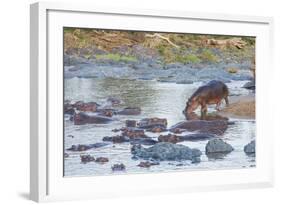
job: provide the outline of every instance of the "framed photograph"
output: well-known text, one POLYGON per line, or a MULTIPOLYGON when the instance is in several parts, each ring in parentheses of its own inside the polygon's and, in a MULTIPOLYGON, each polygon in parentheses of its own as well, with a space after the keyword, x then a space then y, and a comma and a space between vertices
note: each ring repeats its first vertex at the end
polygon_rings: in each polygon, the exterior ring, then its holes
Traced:
POLYGON ((270 187, 273 183, 273 135, 270 123, 272 119, 270 95, 270 78, 272 71, 272 18, 174 11, 163 11, 115 8, 98 8, 94 5, 49 3, 37 3, 31 5, 31 126, 30 153, 31 167, 30 198, 35 201, 69 200, 87 198, 95 198, 165 193, 243 188, 270 187))

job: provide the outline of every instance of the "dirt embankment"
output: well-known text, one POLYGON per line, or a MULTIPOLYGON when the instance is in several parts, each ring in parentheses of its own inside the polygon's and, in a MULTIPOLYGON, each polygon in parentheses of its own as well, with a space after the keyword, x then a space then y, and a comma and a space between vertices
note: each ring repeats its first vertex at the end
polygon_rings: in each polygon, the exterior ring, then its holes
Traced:
POLYGON ((145 32, 123 31, 98 30, 94 29, 86 29, 64 28, 64 48, 65 54, 83 57, 87 59, 106 59, 118 61, 123 60, 120 56, 116 56, 116 54, 127 57, 131 59, 143 61, 144 59, 153 57, 155 60, 165 64, 174 63, 190 64, 211 63, 216 63, 230 61, 238 62, 243 61, 250 61, 254 57, 255 43, 255 39, 251 37, 221 36, 215 35, 186 34, 166 33, 145 32))
POLYGON ((224 108, 223 110, 219 112, 222 115, 227 117, 240 118, 251 119, 255 119, 255 95, 253 94, 246 96, 239 96, 231 97, 229 106, 224 108))

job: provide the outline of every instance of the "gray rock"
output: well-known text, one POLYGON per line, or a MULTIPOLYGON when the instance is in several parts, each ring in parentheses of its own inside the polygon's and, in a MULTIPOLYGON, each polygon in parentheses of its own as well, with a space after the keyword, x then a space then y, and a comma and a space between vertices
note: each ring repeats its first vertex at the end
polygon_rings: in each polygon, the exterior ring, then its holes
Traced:
POLYGON ((126 168, 124 164, 122 163, 120 164, 115 164, 112 166, 111 167, 112 171, 125 171, 126 168))
POLYGON ((233 151, 234 149, 231 145, 225 142, 221 139, 212 139, 210 140, 209 140, 205 148, 206 154, 213 153, 229 153, 233 151))
POLYGON ((200 150, 196 149, 192 149, 186 146, 178 144, 166 143, 167 142, 162 142, 156 144, 151 147, 147 148, 145 148, 140 145, 134 145, 131 149, 131 153, 133 154, 134 158, 151 159, 162 161, 181 160, 191 160, 195 162, 198 162, 201 155, 202 154, 200 150))
POLYGON ((243 89, 244 88, 251 90, 255 90, 255 81, 249 81, 251 82, 247 82, 247 83, 243 85, 243 89))
POLYGON ((255 153, 255 143, 256 145, 255 140, 252 140, 251 142, 244 146, 244 152, 248 154, 252 154, 255 153))

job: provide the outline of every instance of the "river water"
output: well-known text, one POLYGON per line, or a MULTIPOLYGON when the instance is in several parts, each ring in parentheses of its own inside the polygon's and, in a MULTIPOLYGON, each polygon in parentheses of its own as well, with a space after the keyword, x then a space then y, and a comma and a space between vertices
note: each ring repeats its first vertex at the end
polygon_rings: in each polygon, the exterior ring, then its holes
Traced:
MULTIPOLYGON (((108 97, 112 96, 116 97, 122 101, 120 108, 127 107, 140 107, 142 111, 141 115, 135 116, 113 116, 117 119, 109 124, 99 124, 75 125, 70 121, 68 116, 65 116, 65 136, 64 138, 65 148, 69 148, 74 144, 90 144, 98 142, 102 142, 103 137, 117 135, 110 130, 123 127, 128 119, 138 120, 149 117, 167 118, 169 127, 185 119, 182 111, 188 98, 202 83, 184 84, 166 83, 149 80, 130 80, 107 78, 100 79, 96 78, 70 78, 65 80, 65 100, 90 102, 88 101, 93 101, 103 105, 108 97), (73 135, 73 138, 66 136, 73 135)), ((230 126, 221 138, 231 144, 235 150, 229 154, 215 158, 208 158, 205 154, 205 147, 207 140, 196 142, 181 142, 191 148, 199 148, 202 152, 201 163, 192 164, 189 160, 178 162, 173 161, 162 162, 158 165, 147 168, 141 168, 137 166, 141 160, 133 160, 130 151, 130 143, 113 144, 103 147, 82 152, 76 152, 66 151, 70 156, 65 158, 64 167, 64 176, 89 176, 115 174, 120 174, 120 172, 112 172, 111 165, 118 163, 123 163, 126 167, 125 173, 141 173, 182 170, 223 169, 230 169, 255 167, 255 157, 246 155, 243 150, 244 145, 248 143, 255 138, 255 121, 244 119, 229 119, 236 122, 230 126), (92 162, 86 164, 80 163, 80 154, 89 154, 95 157, 108 157, 110 162, 103 164, 92 162)), ((233 81, 227 84, 230 90, 230 95, 247 95, 249 91, 241 87, 246 81, 233 81)), ((146 134, 151 137, 156 139, 160 135, 147 132, 146 134)), ((214 111, 214 107, 210 106, 209 112, 214 111)))

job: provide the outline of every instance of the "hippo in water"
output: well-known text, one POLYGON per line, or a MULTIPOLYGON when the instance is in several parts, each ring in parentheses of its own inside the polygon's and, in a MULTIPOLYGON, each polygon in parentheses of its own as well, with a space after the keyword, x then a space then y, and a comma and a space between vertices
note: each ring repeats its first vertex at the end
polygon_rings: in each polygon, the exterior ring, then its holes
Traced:
POLYGON ((229 104, 228 97, 229 93, 228 88, 223 82, 215 80, 213 80, 208 83, 198 88, 188 100, 186 104, 186 106, 183 112, 183 113, 186 117, 186 119, 189 119, 189 115, 200 106, 201 106, 201 118, 205 117, 207 113, 207 105, 212 104, 216 104, 216 109, 219 110, 219 107, 223 99, 225 100, 227 106, 229 104))

